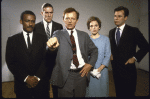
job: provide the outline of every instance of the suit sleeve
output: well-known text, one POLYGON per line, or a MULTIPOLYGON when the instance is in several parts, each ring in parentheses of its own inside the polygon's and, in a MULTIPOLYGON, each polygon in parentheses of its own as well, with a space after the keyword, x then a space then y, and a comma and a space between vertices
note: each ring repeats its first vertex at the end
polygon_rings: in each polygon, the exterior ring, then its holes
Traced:
POLYGON ((88 56, 89 54, 90 58, 88 62, 90 64, 94 67, 98 57, 98 50, 94 43, 93 42, 88 35, 87 37, 88 51, 88 56))
POLYGON ((149 50, 149 44, 148 43, 141 32, 140 33, 139 29, 136 28, 134 34, 135 32, 135 41, 139 48, 139 49, 135 55, 134 56, 137 60, 137 62, 140 62, 147 53, 149 50))
POLYGON ((6 61, 8 68, 15 77, 22 82, 24 82, 24 80, 28 75, 25 68, 22 68, 19 63, 17 59, 15 54, 15 50, 14 47, 15 47, 14 43, 14 39, 10 37, 9 37, 7 41, 6 50, 6 57, 5 55, 6 61))

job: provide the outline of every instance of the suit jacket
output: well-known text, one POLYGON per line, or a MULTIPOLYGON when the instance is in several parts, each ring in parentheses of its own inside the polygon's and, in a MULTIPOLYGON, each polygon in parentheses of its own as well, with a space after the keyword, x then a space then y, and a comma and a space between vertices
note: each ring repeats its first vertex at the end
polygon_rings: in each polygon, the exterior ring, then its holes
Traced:
MULTIPOLYGON (((63 87, 67 79, 69 73, 68 69, 69 70, 71 65, 71 61, 73 57, 72 46, 72 44, 70 40, 70 37, 66 29, 62 29, 64 30, 60 30, 56 31, 54 36, 56 36, 58 40, 60 45, 59 46, 57 50, 58 50, 57 52, 56 63, 53 70, 51 78, 51 83, 54 85, 61 87, 63 87)), ((91 64, 94 67, 97 60, 98 54, 98 50, 97 48, 90 38, 88 34, 82 31, 76 30, 77 32, 78 37, 79 45, 81 52, 82 58, 84 59, 85 63, 91 64), (89 60, 88 56, 91 56, 89 60)), ((89 81, 90 74, 88 74, 88 79, 89 81)))
MULTIPOLYGON (((36 76, 40 78, 42 82, 46 77, 45 73, 46 75, 47 67, 45 66, 45 62, 46 44, 46 40, 45 36, 41 35, 42 34, 38 34, 34 32, 33 33, 33 37, 32 41, 31 52, 29 53, 24 39, 23 32, 16 34, 8 38, 6 48, 6 62, 9 69, 14 76, 15 82, 15 84, 19 84, 20 86, 24 86, 27 84, 23 82, 25 81, 24 80, 28 75, 33 76, 35 75, 36 76)), ((19 89, 19 86, 18 87, 19 89)))
MULTIPOLYGON (((50 67, 47 69, 50 71, 46 73, 49 73, 47 75, 49 76, 49 80, 54 66, 55 65, 56 53, 52 53, 48 51, 47 50, 46 57, 46 63, 47 67, 50 67)), ((40 22, 35 25, 34 32, 35 30, 35 32, 43 35, 47 37, 47 36, 44 26, 43 21, 40 22)), ((53 35, 54 31, 63 29, 63 26, 60 24, 56 22, 52 21, 52 25, 51 38, 53 35)))
MULTIPOLYGON (((44 26, 43 21, 40 22, 36 24, 34 29, 36 33, 39 33, 47 36, 47 34, 46 34, 44 26)), ((52 32, 51 37, 53 36, 53 33, 54 31, 63 29, 63 26, 60 24, 56 22, 52 21, 52 29, 51 34, 52 32)))
POLYGON ((144 56, 145 56, 148 51, 149 44, 148 43, 142 34, 139 30, 138 28, 132 27, 128 25, 125 25, 122 35, 120 39, 119 45, 117 47, 115 37, 115 32, 116 28, 115 28, 111 30, 110 29, 109 35, 111 46, 111 51, 113 56, 113 60, 115 63, 124 64, 126 63, 128 59, 133 57, 134 56, 137 60, 137 62, 140 62, 144 56), (137 45, 140 49, 136 52, 136 47, 137 45))

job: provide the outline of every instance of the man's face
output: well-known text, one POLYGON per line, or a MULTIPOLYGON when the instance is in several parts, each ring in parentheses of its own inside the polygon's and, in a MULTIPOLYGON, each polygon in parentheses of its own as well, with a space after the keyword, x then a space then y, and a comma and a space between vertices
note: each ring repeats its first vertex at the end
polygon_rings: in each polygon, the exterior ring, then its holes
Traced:
POLYGON ((123 25, 127 19, 127 15, 125 18, 124 15, 124 11, 122 10, 120 11, 115 11, 114 18, 114 22, 117 27, 119 27, 123 25))
POLYGON ((76 12, 69 12, 71 13, 66 13, 63 20, 67 29, 71 30, 75 28, 76 23, 78 22, 77 17, 77 16, 76 12))
POLYGON ((41 12, 41 14, 46 22, 49 22, 47 23, 51 22, 51 21, 53 17, 53 8, 51 7, 45 7, 44 9, 43 7, 43 12, 41 12))
POLYGON ((23 16, 23 20, 20 20, 20 22, 23 26, 23 30, 27 32, 28 33, 32 32, 34 28, 35 24, 35 16, 33 15, 28 14, 24 14, 23 16))

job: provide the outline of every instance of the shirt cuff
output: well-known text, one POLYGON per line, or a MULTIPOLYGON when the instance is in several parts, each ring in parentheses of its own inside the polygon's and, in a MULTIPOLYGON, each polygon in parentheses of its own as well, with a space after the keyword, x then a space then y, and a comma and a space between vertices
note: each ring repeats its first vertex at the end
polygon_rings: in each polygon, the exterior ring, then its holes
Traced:
POLYGON ((38 78, 38 81, 40 81, 40 78, 36 76, 33 76, 38 78))
POLYGON ((137 62, 137 60, 133 55, 133 57, 137 62))
POLYGON ((26 78, 27 79, 29 75, 24 79, 24 82, 26 82, 26 78))

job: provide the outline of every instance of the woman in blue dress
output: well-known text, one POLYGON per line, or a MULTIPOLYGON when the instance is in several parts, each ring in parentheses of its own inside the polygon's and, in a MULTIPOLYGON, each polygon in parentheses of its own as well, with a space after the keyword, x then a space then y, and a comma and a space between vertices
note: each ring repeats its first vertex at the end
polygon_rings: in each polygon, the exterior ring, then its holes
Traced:
POLYGON ((94 71, 95 70, 102 75, 100 76, 102 77, 98 78, 93 76, 90 76, 90 80, 89 85, 87 88, 86 95, 86 97, 108 97, 109 95, 109 82, 108 71, 108 67, 110 59, 111 52, 109 38, 103 35, 99 34, 99 30, 101 29, 101 20, 100 22, 99 18, 93 16, 89 18, 87 22, 87 26, 91 33, 90 37, 91 39, 94 43, 98 49, 98 58, 96 63, 94 67, 94 71))

